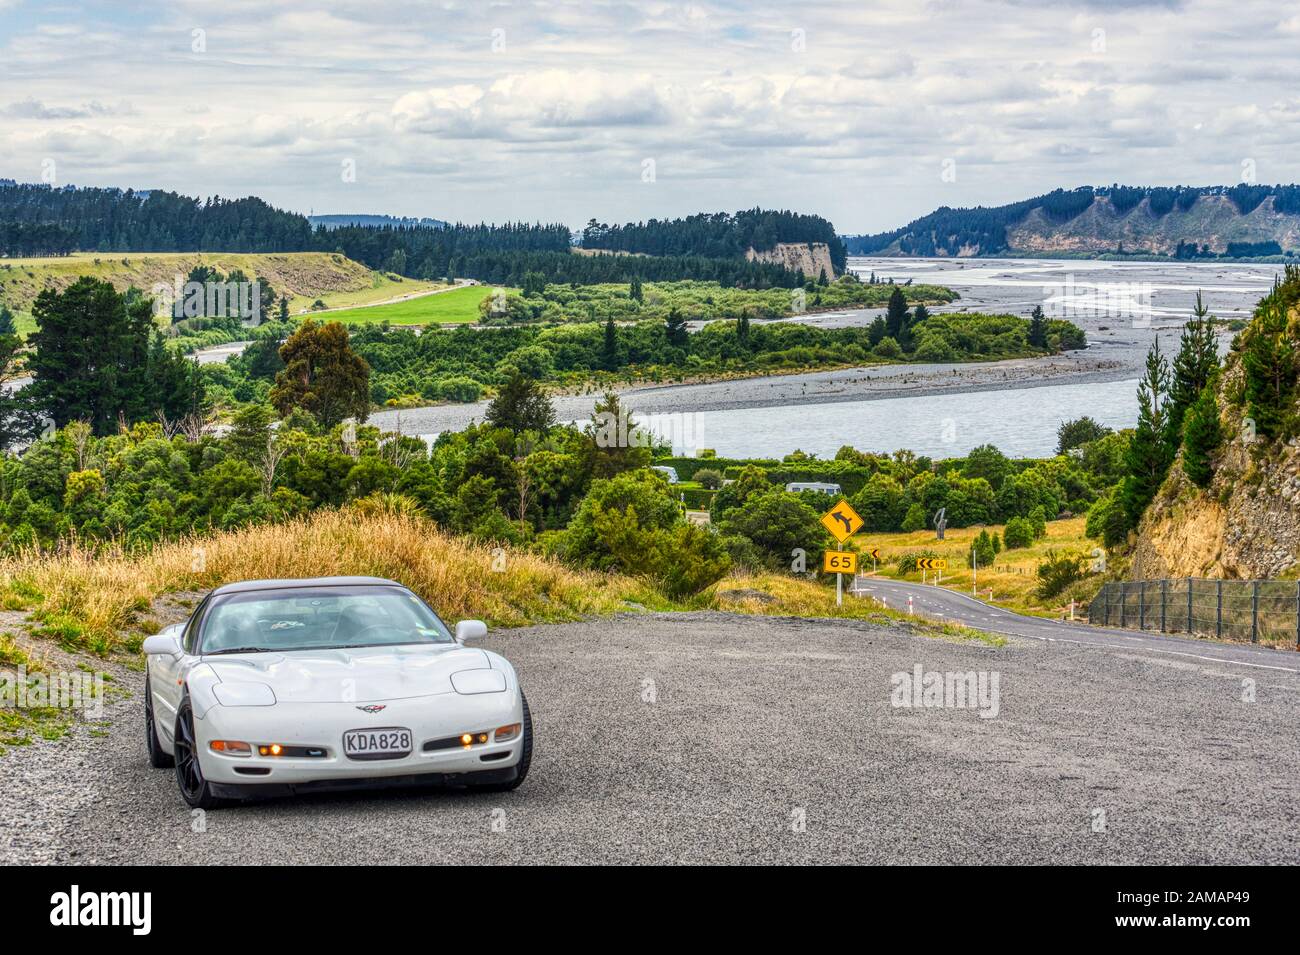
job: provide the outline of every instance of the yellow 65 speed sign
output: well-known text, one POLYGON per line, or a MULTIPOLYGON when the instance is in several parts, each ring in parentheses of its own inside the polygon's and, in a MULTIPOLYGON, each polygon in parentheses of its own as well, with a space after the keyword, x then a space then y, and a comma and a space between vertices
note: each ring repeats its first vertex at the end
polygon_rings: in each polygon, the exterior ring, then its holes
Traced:
POLYGON ((823 573, 856 574, 858 553, 854 552, 840 552, 827 550, 823 554, 823 573))

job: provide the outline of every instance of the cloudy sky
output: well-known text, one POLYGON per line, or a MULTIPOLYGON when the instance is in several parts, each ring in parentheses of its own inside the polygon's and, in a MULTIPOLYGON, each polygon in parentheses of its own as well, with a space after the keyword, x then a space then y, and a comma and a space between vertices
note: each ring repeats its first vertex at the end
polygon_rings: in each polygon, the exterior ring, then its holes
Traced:
POLYGON ((55 0, 0 0, 0 179, 171 189, 193 195, 256 196, 302 212, 381 212, 464 220, 616 221, 763 205, 821 213, 845 233, 889 229, 941 205, 993 204, 1079 184, 1220 184, 1253 174, 1259 182, 1300 181, 1300 8, 1255 0, 855 0, 851 2, 391 2, 387 0, 250 0, 72 3, 55 0))

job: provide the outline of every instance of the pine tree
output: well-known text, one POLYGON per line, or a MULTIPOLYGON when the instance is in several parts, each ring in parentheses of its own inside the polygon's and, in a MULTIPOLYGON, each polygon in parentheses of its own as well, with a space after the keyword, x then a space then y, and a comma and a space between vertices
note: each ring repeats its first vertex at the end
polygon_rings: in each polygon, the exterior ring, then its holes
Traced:
POLYGON ((1196 402, 1219 368, 1214 322, 1203 303, 1200 292, 1198 292, 1193 317, 1184 326, 1180 342, 1180 348, 1173 364, 1169 406, 1170 440, 1176 443, 1182 432, 1184 417, 1191 405, 1196 402))
POLYGON ((1138 390, 1139 415, 1138 422, 1126 454, 1126 474, 1121 491, 1122 504, 1129 529, 1137 526, 1146 508, 1155 497, 1173 459, 1173 450, 1169 437, 1169 425, 1166 405, 1170 380, 1169 364, 1160 353, 1158 336, 1146 360, 1146 370, 1138 390))
POLYGON ((928 310, 924 304, 918 303, 913 310, 912 323, 911 323, 914 328, 920 325, 930 317, 928 310))
POLYGON ((687 321, 675 305, 670 310, 665 320, 665 329, 668 340, 671 345, 684 348, 688 343, 687 321))
POLYGON ((604 337, 602 353, 602 363, 605 370, 614 372, 618 367, 618 354, 617 331, 612 315, 607 318, 604 329, 604 337))
POLYGON ((880 341, 887 337, 887 324, 884 316, 877 316, 873 321, 869 327, 868 334, 870 344, 873 348, 880 343, 880 341))
POLYGON ((750 320, 748 314, 742 313, 737 320, 737 339, 740 345, 747 348, 749 344, 750 330, 750 320))
POLYGON ((496 427, 505 428, 517 434, 527 431, 542 433, 548 431, 555 423, 555 414, 553 406, 549 398, 536 381, 515 370, 490 404, 485 415, 486 421, 496 427))
POLYGON ((892 291, 888 301, 885 319, 887 337, 899 339, 908 318, 908 307, 901 287, 895 286, 892 291))
POLYGON ((1261 306, 1258 316, 1246 332, 1242 358, 1247 416, 1253 419, 1257 435, 1271 440, 1285 434, 1295 399, 1300 362, 1296 344, 1288 334, 1285 308, 1279 302, 1270 302, 1261 306))
MULTIPOLYGON (((39 417, 32 409, 32 401, 8 389, 0 389, 0 451, 5 451, 17 445, 24 444, 34 438, 40 427, 39 417)), ((14 363, 22 348, 22 341, 16 334, 0 335, 0 376, 7 379, 14 371, 14 363)))
POLYGON ((639 303, 643 303, 643 289, 641 277, 634 275, 631 280, 629 291, 629 297, 633 300, 639 303))
POLYGON ((105 435, 116 429, 119 415, 131 422, 148 418, 164 408, 160 384, 151 377, 150 352, 154 328, 151 301, 134 289, 119 295, 109 283, 84 276, 63 292, 47 288, 37 296, 32 311, 38 328, 28 340, 35 349, 27 364, 34 380, 23 392, 34 409, 52 418, 58 428, 76 419, 88 422, 96 434, 105 435))
POLYGON ((1041 305, 1036 304, 1031 312, 1030 325, 1028 333, 1028 343, 1032 348, 1043 349, 1048 348, 1047 322, 1041 305))
POLYGON ((7 307, 0 305, 0 336, 12 336, 17 334, 17 329, 13 314, 7 307))
POLYGON ((1221 443, 1222 435, 1218 406, 1213 381, 1202 390, 1200 395, 1187 411, 1183 437, 1183 469, 1193 483, 1203 488, 1208 487, 1213 477, 1212 455, 1221 443))

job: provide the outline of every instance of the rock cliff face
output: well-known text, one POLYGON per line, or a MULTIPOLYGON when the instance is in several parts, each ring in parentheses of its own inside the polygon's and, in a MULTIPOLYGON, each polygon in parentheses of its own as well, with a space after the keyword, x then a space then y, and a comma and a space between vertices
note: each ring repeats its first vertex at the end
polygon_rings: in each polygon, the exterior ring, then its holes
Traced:
POLYGON ((1300 563, 1300 447, 1295 443, 1286 446, 1272 459, 1254 463, 1243 439, 1236 439, 1220 451, 1218 470, 1210 488, 1203 492, 1188 481, 1178 462, 1140 526, 1129 575, 1131 579, 1195 576, 1249 579, 1277 577, 1300 563))
POLYGON ((828 279, 834 279, 835 273, 828 245, 824 243, 777 243, 773 249, 760 252, 752 248, 747 250, 746 258, 750 260, 778 264, 792 271, 802 270, 807 278, 816 279, 824 269, 828 279))
POLYGON ((1112 253, 1122 246, 1126 252, 1173 254, 1181 240, 1209 246, 1214 253, 1224 253, 1229 243, 1275 241, 1284 249, 1300 248, 1300 217, 1276 212, 1272 196, 1243 216, 1227 196, 1202 196, 1186 211, 1177 209, 1159 217, 1153 213, 1147 198, 1125 213, 1118 212, 1107 197, 1099 197, 1088 209, 1065 224, 1053 223, 1040 207, 1029 212, 1021 222, 1007 229, 1007 242, 1014 252, 1024 254, 1069 252, 1078 253, 1112 253))
POLYGON ((1214 457, 1215 473, 1210 486, 1203 490, 1193 485, 1182 469, 1181 451, 1160 491, 1141 521, 1128 575, 1130 579, 1195 576, 1249 579, 1277 577, 1300 565, 1300 438, 1264 449, 1250 438, 1251 431, 1243 425, 1240 408, 1231 408, 1227 397, 1237 387, 1242 373, 1238 357, 1232 353, 1226 363, 1218 395, 1225 441, 1214 457))

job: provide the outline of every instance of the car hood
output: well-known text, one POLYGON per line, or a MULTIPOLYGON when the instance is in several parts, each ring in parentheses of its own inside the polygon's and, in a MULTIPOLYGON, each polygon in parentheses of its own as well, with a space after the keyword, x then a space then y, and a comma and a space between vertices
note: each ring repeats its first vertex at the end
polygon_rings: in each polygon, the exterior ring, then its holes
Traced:
POLYGON ((450 676, 461 671, 492 669, 486 652, 453 644, 440 644, 341 649, 289 651, 207 656, 202 659, 222 683, 256 683, 270 686, 278 703, 335 702, 363 703, 455 692, 450 676))

